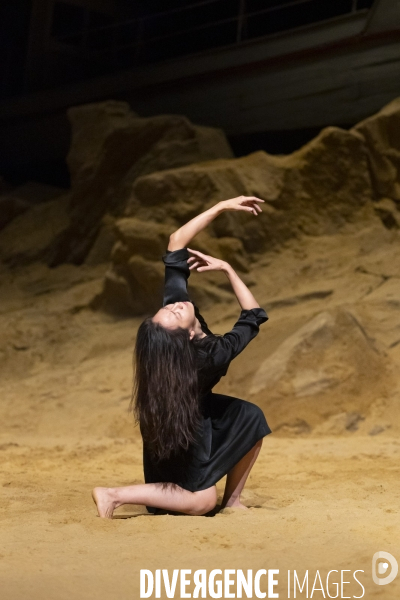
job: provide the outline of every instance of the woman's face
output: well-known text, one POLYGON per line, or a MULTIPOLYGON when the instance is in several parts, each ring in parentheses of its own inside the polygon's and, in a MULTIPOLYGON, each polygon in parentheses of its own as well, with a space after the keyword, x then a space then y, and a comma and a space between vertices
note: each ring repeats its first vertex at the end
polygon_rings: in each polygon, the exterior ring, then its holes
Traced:
POLYGON ((166 305, 155 314, 152 320, 159 323, 164 327, 168 329, 174 329, 178 327, 189 329, 195 328, 196 320, 194 309, 194 305, 188 301, 181 301, 175 303, 166 305))

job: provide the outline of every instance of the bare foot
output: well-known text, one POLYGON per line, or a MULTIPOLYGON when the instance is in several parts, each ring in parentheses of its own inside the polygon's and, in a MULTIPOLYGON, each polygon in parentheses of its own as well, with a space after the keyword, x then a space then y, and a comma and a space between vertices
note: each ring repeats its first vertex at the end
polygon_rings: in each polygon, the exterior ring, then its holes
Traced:
POLYGON ((97 507, 98 513, 100 517, 112 519, 114 510, 117 504, 111 491, 109 488, 101 487, 97 487, 92 490, 92 497, 97 507))
POLYGON ((225 504, 224 506, 221 506, 221 510, 226 509, 224 508, 241 509, 248 510, 248 507, 243 504, 239 501, 235 501, 235 502, 225 504))
POLYGON ((239 503, 231 505, 230 509, 231 508, 237 508, 241 509, 248 510, 248 507, 243 504, 240 501, 239 503))

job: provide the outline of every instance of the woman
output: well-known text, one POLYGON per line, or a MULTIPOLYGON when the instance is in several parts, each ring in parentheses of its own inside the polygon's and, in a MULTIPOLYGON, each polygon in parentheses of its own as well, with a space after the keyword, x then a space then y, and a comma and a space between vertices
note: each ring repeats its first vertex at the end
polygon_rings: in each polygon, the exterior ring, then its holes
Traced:
POLYGON ((210 391, 227 371, 230 363, 258 333, 259 326, 269 319, 247 287, 227 262, 188 248, 189 241, 223 211, 246 211, 256 216, 262 212, 259 197, 240 197, 220 202, 191 220, 171 235, 166 253, 163 257, 165 268, 165 280, 163 306, 153 317, 146 318, 139 327, 135 347, 136 374, 131 405, 138 421, 143 439, 144 484, 115 488, 94 487, 93 496, 100 517, 112 518, 114 509, 124 504, 143 504, 153 513, 159 509, 192 515, 203 515, 215 508, 217 500, 216 484, 223 476, 228 475, 221 507, 247 508, 240 502, 240 494, 261 447, 263 437, 271 432, 262 411, 255 405, 243 400, 210 391), (221 336, 212 334, 195 304, 188 297, 187 281, 192 269, 199 271, 222 271, 227 277, 242 309, 238 320, 231 331, 221 336))

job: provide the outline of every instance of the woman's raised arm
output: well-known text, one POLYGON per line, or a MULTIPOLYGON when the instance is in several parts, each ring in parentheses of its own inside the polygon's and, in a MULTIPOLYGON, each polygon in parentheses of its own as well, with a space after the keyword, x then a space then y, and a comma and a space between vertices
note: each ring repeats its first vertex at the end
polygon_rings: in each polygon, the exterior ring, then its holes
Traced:
POLYGON ((249 310, 256 308, 260 308, 259 303, 255 299, 252 293, 231 266, 227 262, 227 265, 224 271, 230 283, 238 301, 242 309, 249 310))
POLYGON ((228 279, 242 309, 249 310, 256 308, 260 308, 260 306, 249 289, 234 270, 229 263, 220 259, 213 257, 192 249, 188 248, 189 253, 193 255, 188 260, 189 270, 197 269, 198 272, 211 271, 220 271, 224 272, 228 279))
POLYGON ((171 234, 168 246, 168 250, 173 251, 187 246, 193 238, 216 218, 221 213, 229 210, 250 212, 256 216, 263 211, 258 204, 265 201, 250 195, 250 197, 243 196, 219 202, 215 205, 194 218, 171 234))

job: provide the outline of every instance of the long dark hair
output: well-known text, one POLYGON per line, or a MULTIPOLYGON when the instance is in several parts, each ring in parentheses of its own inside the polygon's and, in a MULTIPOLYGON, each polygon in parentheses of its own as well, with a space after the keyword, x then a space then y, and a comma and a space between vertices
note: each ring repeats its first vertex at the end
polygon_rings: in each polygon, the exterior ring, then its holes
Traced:
POLYGON ((134 379, 132 397, 130 406, 139 425, 144 442, 157 461, 166 459, 188 449, 195 441, 195 432, 200 423, 201 417, 199 403, 199 381, 198 374, 200 357, 199 349, 204 346, 204 341, 197 336, 191 341, 188 330, 180 327, 170 330, 148 317, 140 325, 137 334, 134 352, 134 379))

